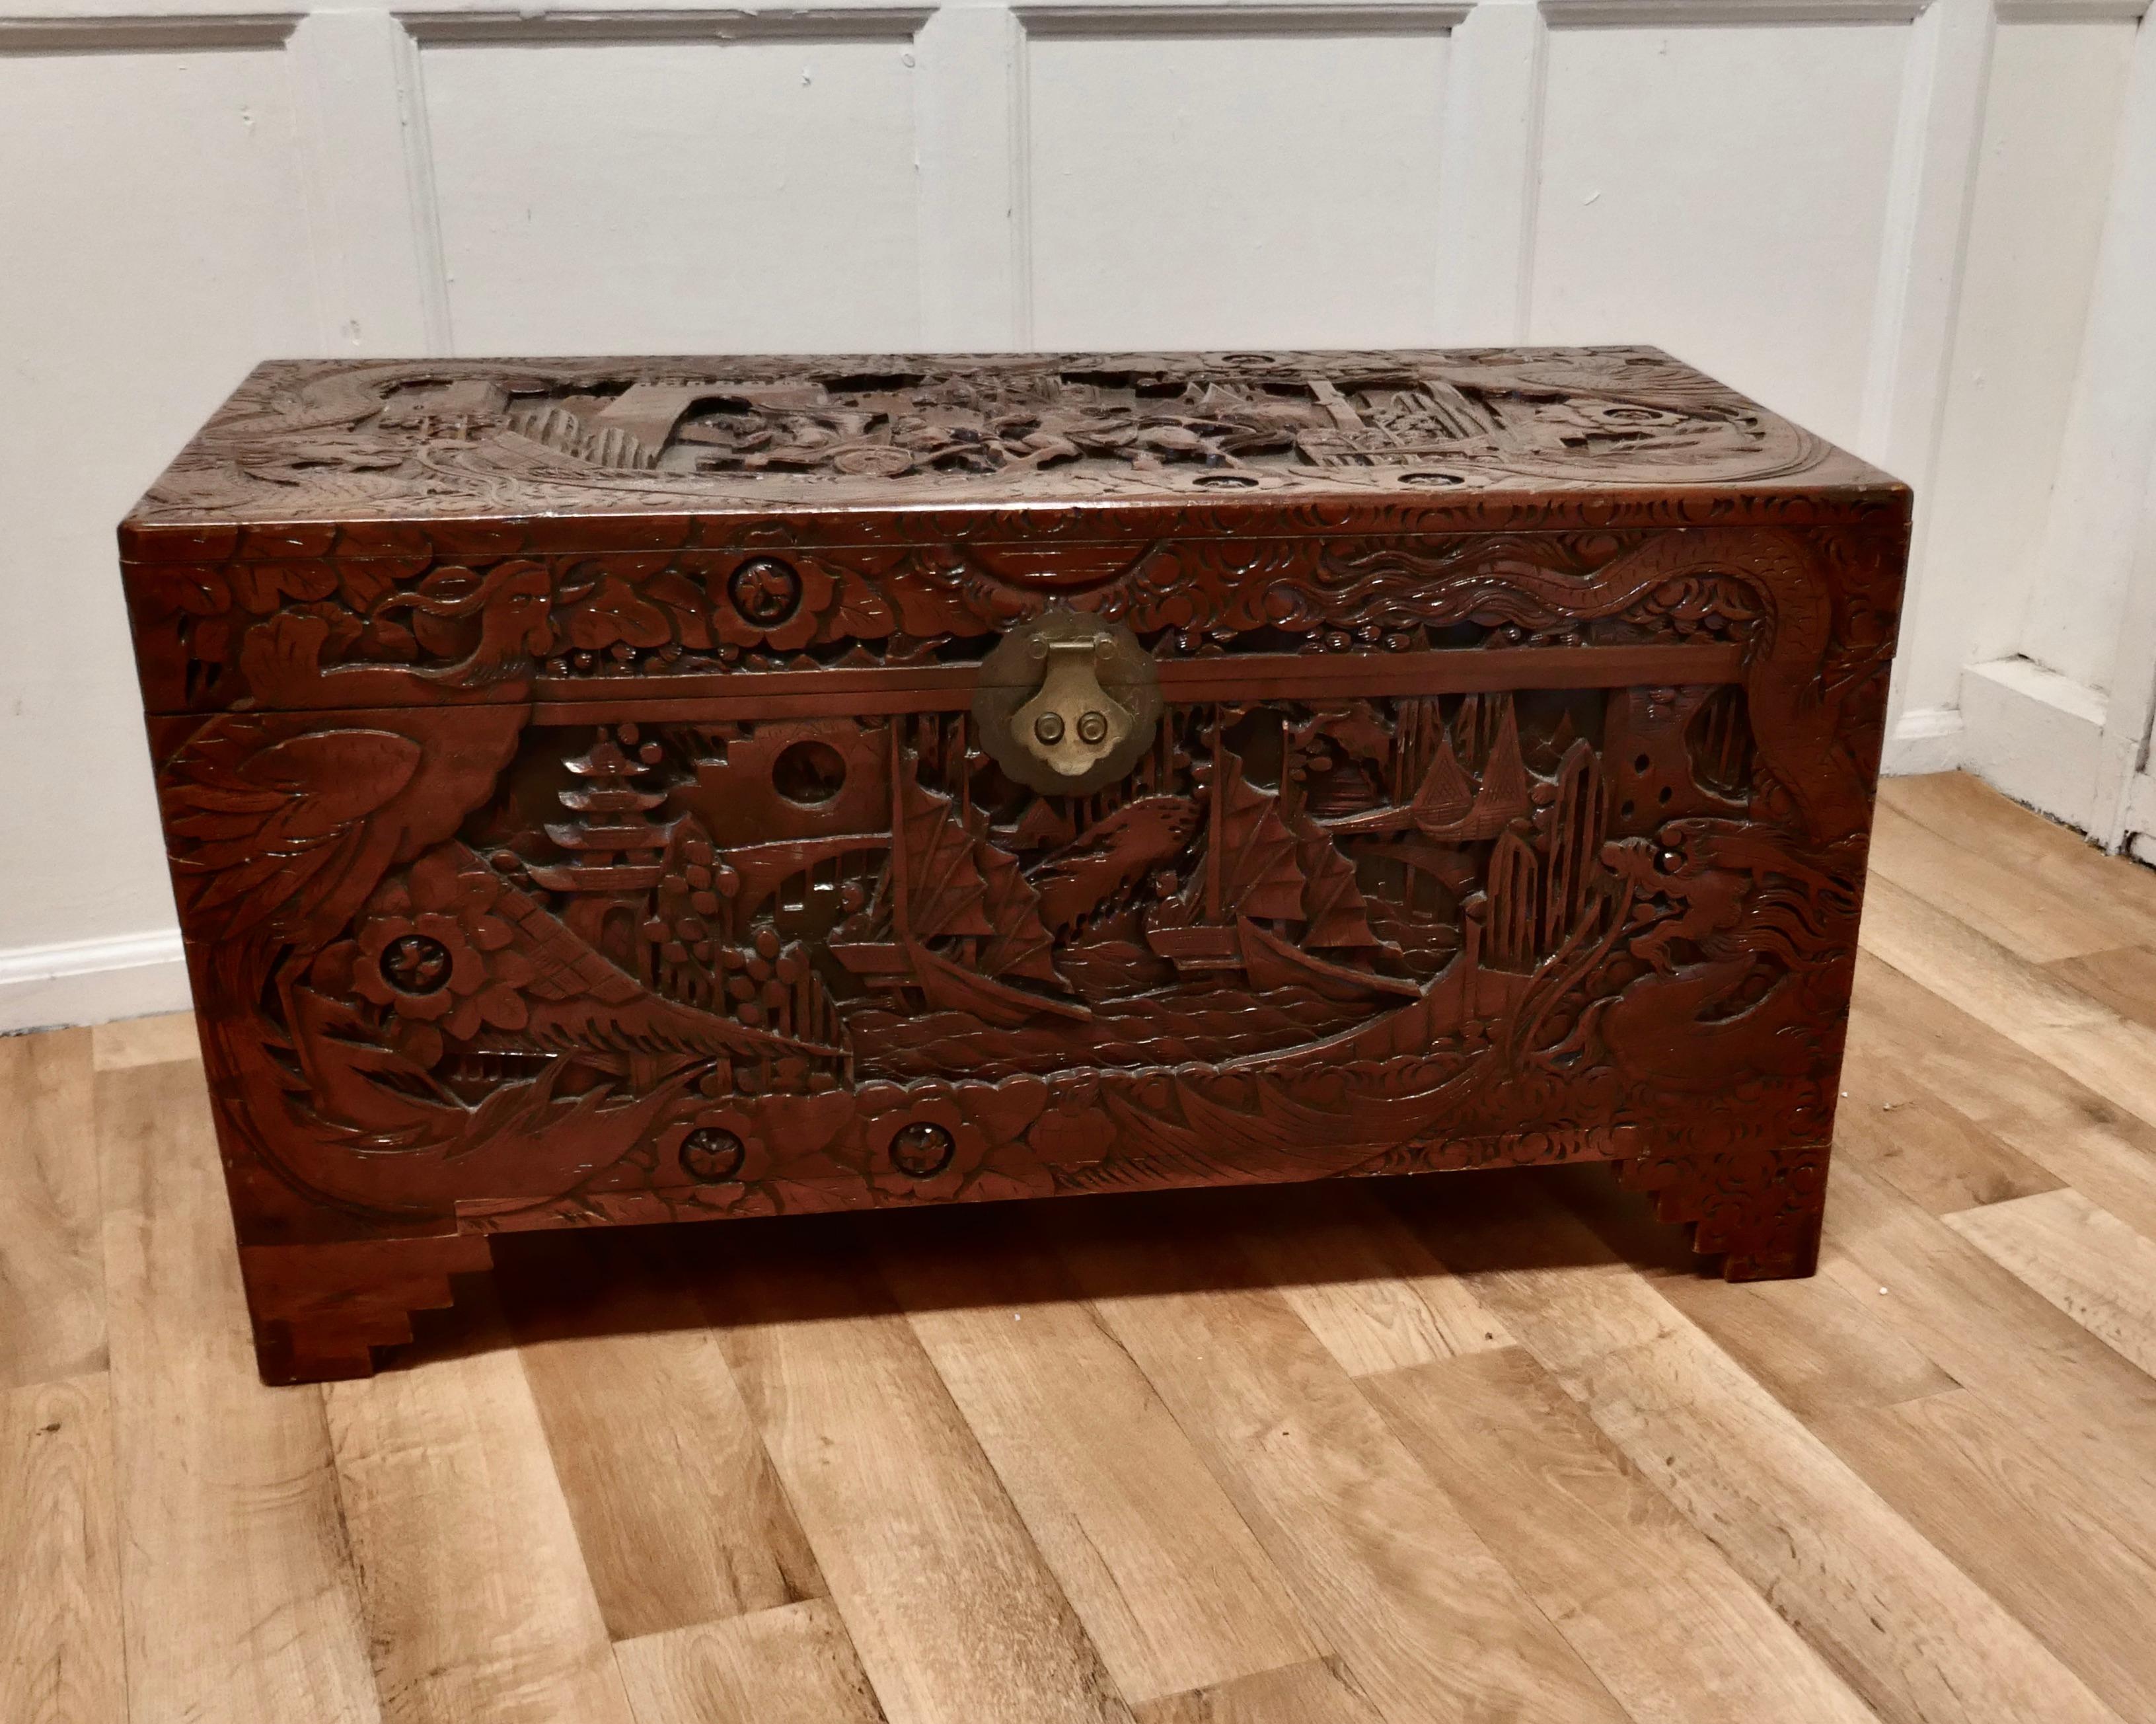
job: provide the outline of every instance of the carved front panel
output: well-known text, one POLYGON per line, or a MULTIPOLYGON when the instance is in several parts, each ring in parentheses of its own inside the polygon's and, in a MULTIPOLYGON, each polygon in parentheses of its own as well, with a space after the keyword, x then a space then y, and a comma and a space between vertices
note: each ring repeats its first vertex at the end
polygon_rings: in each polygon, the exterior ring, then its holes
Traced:
MULTIPOLYGON (((372 659, 362 612, 342 637, 304 597, 248 623, 247 674, 284 677, 287 710, 162 721, 162 798, 244 1228, 256 1242, 388 1231, 793 1210, 1586 1157, 1629 1158, 1646 1183, 1681 1179, 1690 1213, 1712 1208, 1717 1167, 1756 1210, 1758 1156, 1827 1137, 1855 930, 1898 540, 1689 532, 1617 541, 1598 564, 1592 539, 1521 542, 1373 557, 1352 582, 1296 577, 1296 630, 1212 629, 1250 588, 1184 589, 1178 618, 1123 579, 1079 595, 1091 609, 1145 623, 1168 703, 1151 745, 1122 778, 1084 798, 1028 790, 994 764, 967 711, 983 616, 1041 608, 985 582, 896 590, 958 647, 916 665, 725 662, 727 674, 648 688, 561 661, 595 587, 530 562, 438 631, 372 659)), ((802 601, 767 566, 763 587, 721 570, 677 607, 703 619, 802 601)), ((606 614, 630 618, 660 590, 649 569, 606 614)), ((375 614, 424 584, 377 588, 375 614)))

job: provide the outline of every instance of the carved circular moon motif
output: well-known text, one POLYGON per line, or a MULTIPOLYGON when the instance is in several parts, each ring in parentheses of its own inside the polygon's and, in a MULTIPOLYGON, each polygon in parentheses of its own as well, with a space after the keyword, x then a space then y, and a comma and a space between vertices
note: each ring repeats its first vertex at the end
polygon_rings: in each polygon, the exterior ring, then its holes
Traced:
POLYGON ((701 1126, 690 1131, 681 1142, 679 1156, 685 1169, 699 1182, 721 1183, 733 1179, 741 1171, 746 1158, 746 1147, 739 1135, 719 1126, 701 1126))
POLYGON ((786 621, 798 606, 802 594, 802 582, 797 570, 778 558, 757 558, 745 563, 735 571, 728 582, 729 597, 743 618, 762 628, 772 628, 786 621))
POLYGON ((812 737, 796 741, 780 751, 772 763, 772 782, 778 793, 788 801, 804 807, 819 807, 833 800, 844 787, 848 771, 844 757, 829 744, 812 737))
POLYGON ((408 934, 391 942, 382 951, 380 963, 382 975, 393 988, 408 995, 422 996, 436 993, 449 983, 453 966, 450 952, 441 942, 425 935, 408 934))
POLYGON ((900 1128, 891 1139, 889 1152, 893 1164, 904 1174, 916 1179, 932 1178, 948 1166, 955 1152, 955 1141, 950 1130, 932 1121, 916 1121, 900 1128))

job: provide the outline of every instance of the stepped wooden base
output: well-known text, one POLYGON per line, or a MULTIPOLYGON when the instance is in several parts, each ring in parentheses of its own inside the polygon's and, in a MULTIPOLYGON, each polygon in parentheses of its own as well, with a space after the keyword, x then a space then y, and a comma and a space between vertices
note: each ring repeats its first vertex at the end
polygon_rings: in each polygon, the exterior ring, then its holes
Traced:
MULTIPOLYGON (((262 1379, 275 1385, 369 1377, 377 1367, 376 1350, 412 1340, 411 1312, 451 1305, 450 1276, 491 1268, 490 1236, 469 1234, 346 1243, 244 1248, 241 1254, 262 1379)), ((1721 1274, 1732 1282, 1808 1277, 1816 1270, 1823 1216, 1827 1149, 1822 1145, 1738 1151, 1697 1159, 1649 1154, 1614 1165, 1618 1178, 1627 1188, 1652 1191, 1661 1221, 1690 1227, 1698 1254, 1719 1257, 1721 1274)), ((624 1221, 665 1220, 671 1214, 655 1207, 648 1217, 623 1215, 624 1221)))
POLYGON ((1620 1178, 1627 1188, 1656 1192, 1657 1214, 1663 1221, 1692 1224, 1697 1252, 1722 1256, 1722 1275, 1731 1282, 1807 1277, 1816 1270, 1825 1208, 1829 1144, 1806 1144, 1744 1149, 1704 1157, 1645 1155, 1624 1167, 1620 1178))
POLYGON ((412 1311, 448 1307, 453 1301, 449 1275, 491 1268, 490 1244, 485 1236, 450 1235, 418 1239, 242 1248, 240 1255, 262 1379, 273 1386, 370 1377, 377 1367, 373 1350, 410 1341, 412 1311))

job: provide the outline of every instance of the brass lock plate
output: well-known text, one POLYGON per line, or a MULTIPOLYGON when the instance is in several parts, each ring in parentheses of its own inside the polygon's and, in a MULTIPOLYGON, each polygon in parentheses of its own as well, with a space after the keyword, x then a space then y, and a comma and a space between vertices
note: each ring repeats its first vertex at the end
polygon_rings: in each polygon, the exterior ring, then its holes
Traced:
POLYGON ((983 659, 973 706, 981 742, 1009 777, 1040 793, 1068 795, 1089 795, 1127 774, 1153 742, 1163 705, 1152 658, 1127 628, 1060 606, 1012 630, 983 659))

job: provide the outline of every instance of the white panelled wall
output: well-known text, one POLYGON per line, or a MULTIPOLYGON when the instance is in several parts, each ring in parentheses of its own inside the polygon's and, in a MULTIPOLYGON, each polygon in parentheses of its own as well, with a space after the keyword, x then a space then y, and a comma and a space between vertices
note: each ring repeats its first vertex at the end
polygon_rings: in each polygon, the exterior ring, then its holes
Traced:
POLYGON ((0 1030, 167 1008, 185 1000, 111 547, 117 516, 254 359, 275 355, 1655 341, 1892 469, 1919 488, 1919 543, 1896 695, 1890 769, 1973 765, 2016 796, 2155 859, 2156 782, 2145 768, 2156 670, 2156 36, 2138 0, 954 0, 940 7, 818 3, 775 10, 470 0, 429 10, 194 11, 173 0, 107 12, 1 6, 0 173, 0 1030))

